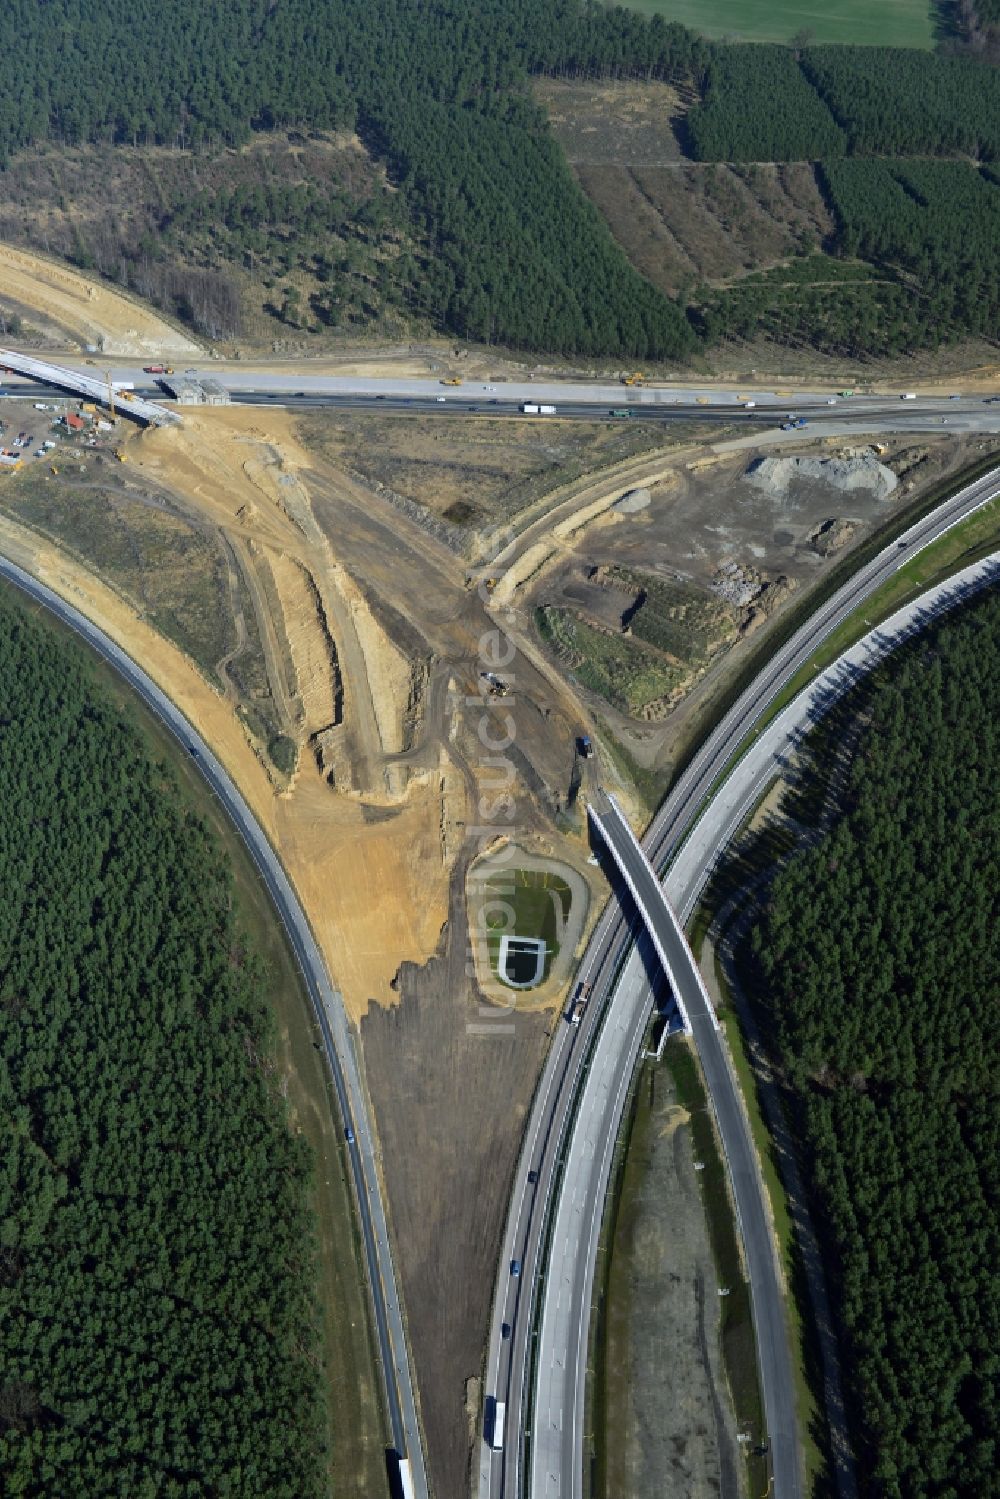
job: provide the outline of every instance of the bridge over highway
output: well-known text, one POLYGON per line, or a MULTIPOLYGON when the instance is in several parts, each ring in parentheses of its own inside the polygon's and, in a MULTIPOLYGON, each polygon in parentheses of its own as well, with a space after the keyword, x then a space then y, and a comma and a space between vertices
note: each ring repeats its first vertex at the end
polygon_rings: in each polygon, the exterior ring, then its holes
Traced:
POLYGON ((684 931, 655 870, 612 794, 605 794, 587 808, 593 827, 616 863, 634 899, 668 977, 677 1004, 695 1043, 726 1157, 750 1286, 760 1379, 776 1494, 792 1495, 799 1491, 799 1451, 796 1433, 794 1380, 784 1299, 757 1157, 739 1090, 715 1013, 684 931))
MULTIPOLYGON (((480 1447, 478 1499, 581 1499, 583 1482, 584 1412, 591 1299, 598 1238, 613 1149, 634 1066, 641 1052, 653 1001, 649 960, 639 951, 645 928, 642 917, 611 902, 597 924, 578 974, 593 990, 581 1025, 558 1027, 531 1109, 515 1176, 499 1264, 486 1367, 487 1391, 506 1403, 506 1430, 503 1451, 480 1447), (515 1256, 522 1268, 516 1280, 507 1271, 515 1256)), ((721 851, 794 748, 795 738, 846 671, 866 671, 940 598, 943 608, 958 589, 996 584, 998 559, 986 559, 933 590, 862 639, 798 695, 734 765, 734 758, 775 699, 812 659, 819 644, 922 549, 1000 494, 1000 470, 994 469, 950 495, 867 562, 777 650, 698 751, 657 814, 642 841, 654 868, 666 869, 667 892, 681 922, 687 921, 721 851)), ((688 1018, 703 1056, 723 1040, 709 1023, 698 1021, 698 999, 690 999, 688 1018)), ((799 1499, 803 1487, 797 1473, 776 1499, 799 1499)), ((850 1493, 838 1458, 837 1485, 842 1497, 850 1493)))
MULTIPOLYGON (((108 384, 77 369, 51 363, 11 350, 0 349, 0 368, 84 397, 96 403, 107 405, 109 395, 108 384)), ((130 393, 128 399, 123 399, 119 408, 121 413, 146 424, 157 426, 176 424, 181 420, 177 414, 166 407, 130 393)))

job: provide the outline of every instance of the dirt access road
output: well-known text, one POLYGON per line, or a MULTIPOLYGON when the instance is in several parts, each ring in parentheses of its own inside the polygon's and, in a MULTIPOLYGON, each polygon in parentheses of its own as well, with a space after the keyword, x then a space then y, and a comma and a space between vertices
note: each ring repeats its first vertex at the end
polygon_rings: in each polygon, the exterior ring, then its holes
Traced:
MULTIPOLYGON (((120 593, 10 519, 2 538, 21 562, 77 603, 144 665, 208 737, 283 857, 363 1041, 366 1076, 374 1107, 435 1483, 441 1494, 464 1488, 470 1441, 465 1412, 466 1382, 480 1373, 496 1241, 521 1127, 551 1018, 524 1014, 491 1030, 473 976, 466 972, 465 869, 480 840, 475 832, 502 768, 479 736, 485 708, 477 692, 483 635, 494 630, 487 601, 468 582, 464 563, 429 534, 301 446, 289 414, 232 409, 186 413, 182 428, 130 434, 125 443, 126 464, 112 475, 162 497, 225 544, 230 595, 239 593, 242 630, 233 614, 237 644, 256 622, 277 712, 298 753, 295 771, 283 776, 241 716, 223 680, 217 689, 178 648, 159 636, 120 593), (448 1224, 448 1250, 440 1250, 441 1224, 448 1224)), ((566 811, 578 724, 573 693, 520 658, 509 669, 514 691, 500 706, 513 715, 517 732, 508 750, 517 832, 541 852, 554 850, 553 819, 566 811)), ((580 835, 569 838, 570 858, 584 864, 580 835)))
MULTIPOLYGON (((573 863, 589 881, 582 817, 572 801, 576 736, 593 728, 577 690, 532 638, 531 620, 468 582, 467 564, 418 521, 305 445, 291 414, 234 407, 186 413, 181 428, 133 434, 126 443, 127 470, 220 535, 256 623, 282 737, 292 744, 294 769, 281 771, 271 745, 256 736, 233 702, 117 594, 74 562, 5 521, 3 538, 31 553, 26 564, 75 601, 141 662, 206 735, 278 848, 362 1039, 366 1083, 373 1101, 433 1481, 441 1496, 465 1492, 498 1239, 523 1123, 554 1015, 501 1011, 484 1002, 468 960, 465 879, 482 837, 513 832, 528 849, 573 863), (503 668, 512 692, 492 706, 479 697, 484 645, 498 628, 517 648, 503 668)), ((564 526, 555 542, 577 538, 639 474, 630 467, 602 482, 593 475, 530 508, 531 532, 504 559, 515 568, 522 548, 546 543, 546 527, 564 526)))

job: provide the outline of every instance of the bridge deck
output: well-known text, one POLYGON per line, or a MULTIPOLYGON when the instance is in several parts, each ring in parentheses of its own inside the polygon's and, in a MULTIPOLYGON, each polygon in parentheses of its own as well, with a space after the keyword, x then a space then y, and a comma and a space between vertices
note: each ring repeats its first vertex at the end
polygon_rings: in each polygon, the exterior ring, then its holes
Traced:
MULTIPOLYGON (((108 406, 108 387, 106 382, 72 369, 9 350, 0 349, 0 368, 64 389, 100 404, 108 406)), ((165 407, 138 397, 131 396, 116 403, 116 408, 121 414, 154 426, 177 424, 180 420, 177 414, 165 407)))

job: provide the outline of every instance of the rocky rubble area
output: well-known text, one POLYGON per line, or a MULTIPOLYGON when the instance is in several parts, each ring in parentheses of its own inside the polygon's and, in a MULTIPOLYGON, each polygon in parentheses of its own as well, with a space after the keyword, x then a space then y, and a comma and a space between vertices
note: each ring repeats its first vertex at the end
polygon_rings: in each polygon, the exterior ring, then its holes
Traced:
POLYGON ((745 482, 772 495, 784 498, 795 485, 802 483, 822 483, 842 493, 865 491, 878 500, 886 500, 898 486, 899 478, 870 451, 853 457, 765 457, 754 460, 744 474, 745 482))

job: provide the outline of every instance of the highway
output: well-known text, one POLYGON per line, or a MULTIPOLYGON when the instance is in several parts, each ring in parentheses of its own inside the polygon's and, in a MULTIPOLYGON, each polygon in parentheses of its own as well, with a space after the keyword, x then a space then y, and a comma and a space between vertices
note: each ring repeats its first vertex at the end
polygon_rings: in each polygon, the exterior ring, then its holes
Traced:
MULTIPOLYGON (((794 1375, 780 1271, 771 1234, 764 1185, 738 1085, 716 1017, 692 953, 676 918, 668 911, 658 879, 614 799, 600 797, 590 810, 599 836, 611 852, 655 940, 675 996, 687 1017, 725 1154, 751 1292, 758 1366, 776 1495, 795 1496, 802 1494, 800 1453, 796 1430, 794 1375)), ((576 1462, 575 1454, 564 1451, 564 1461, 576 1462)))
MULTIPOLYGON (((599 921, 580 968, 580 977, 593 985, 588 1011, 578 1029, 561 1022, 535 1095, 514 1180, 499 1267, 486 1364, 486 1393, 506 1403, 507 1433, 502 1453, 480 1444, 479 1499, 519 1499, 526 1495, 579 1497, 582 1485, 582 1425, 589 1314, 596 1247, 614 1137, 646 1027, 652 994, 649 958, 644 963, 618 903, 612 900, 599 921), (521 1275, 509 1276, 511 1259, 521 1261, 521 1275)), ((676 909, 686 919, 723 848, 757 793, 749 755, 726 772, 742 743, 777 696, 833 630, 918 551, 1000 492, 1000 470, 994 470, 943 502, 869 561, 780 648, 709 736, 662 805, 642 842, 658 871, 674 860, 666 881, 676 909), (728 809, 724 823, 712 818, 713 808, 728 809)), ((798 1499, 799 1482, 776 1492, 779 1499, 798 1499)))
MULTIPOLYGON (((650 1000, 649 977, 635 962, 620 909, 613 903, 602 916, 580 970, 594 985, 588 1013, 579 1029, 561 1025, 540 1079, 516 1177, 495 1300, 487 1364, 487 1393, 505 1399, 510 1440, 502 1453, 481 1450, 481 1497, 579 1493, 568 1475, 565 1444, 546 1453, 529 1480, 522 1443, 538 1361, 539 1330, 566 1324, 565 1307, 576 1307, 577 1346, 563 1363, 564 1383, 550 1376, 546 1410, 577 1434, 581 1422, 580 1335, 584 1366, 594 1251, 614 1130, 638 1051, 650 1000), (602 1088, 604 1112, 600 1128, 573 1128, 584 1085, 596 1078, 602 1088), (572 1180, 575 1217, 589 1226, 585 1238, 573 1239, 561 1217, 554 1227, 550 1210, 562 1183, 572 1180), (561 1265, 561 1319, 551 1315, 551 1295, 536 1309, 535 1296, 555 1282, 543 1276, 551 1240, 561 1265), (592 1058, 599 1022, 608 1006, 612 1011, 592 1058), (516 1258, 521 1274, 509 1273, 516 1258)), ((809 419, 804 430, 780 432, 783 443, 893 431, 994 431, 1000 419, 992 398, 929 396, 910 401, 888 394, 841 399, 824 392, 728 391, 715 387, 621 386, 582 381, 467 382, 457 387, 436 379, 316 375, 210 364, 197 372, 223 383, 236 402, 445 415, 479 414, 545 422, 520 410, 525 403, 555 405, 559 416, 591 421, 628 411, 620 420, 712 421, 743 426, 778 441, 776 427, 794 412, 809 419)), ((212 753, 141 671, 54 596, 44 600, 107 655, 166 722, 192 750, 243 835, 275 899, 307 979, 344 1116, 357 1136, 350 1150, 383 1363, 394 1444, 413 1459, 416 1491, 426 1494, 413 1389, 368 1117, 349 1029, 305 921, 274 854, 212 753)), ((773 660, 700 750, 651 824, 643 844, 658 869, 674 856, 741 740, 765 708, 830 630, 917 549, 984 500, 965 494, 948 502, 865 568, 773 660)), ((112 380, 134 384, 137 405, 147 399, 184 418, 148 373, 125 366, 111 370, 112 380)), ((8 375, 2 394, 59 395, 58 386, 25 385, 8 375)), ((540 1449, 541 1420, 530 1440, 540 1449)), ((707 869, 719 850, 706 850, 707 869)))
POLYGON ((392 1441, 398 1455, 409 1457, 416 1499, 428 1499, 428 1489, 401 1309, 381 1196, 370 1122, 347 1019, 340 997, 334 990, 304 913, 279 861, 250 810, 224 768, 185 717, 134 660, 69 603, 9 560, 0 556, 0 575, 75 631, 118 672, 193 759, 242 838, 274 902, 306 984, 321 1033, 344 1128, 354 1135, 346 1144, 356 1196, 386 1394, 392 1441))
MULTIPOLYGON (((624 385, 578 380, 467 381, 452 387, 433 377, 362 377, 282 371, 219 361, 190 370, 191 375, 210 377, 223 386, 236 404, 394 411, 430 415, 485 415, 546 422, 546 415, 523 416, 522 405, 554 405, 559 418, 590 421, 625 412, 619 419, 664 422, 720 422, 770 430, 796 413, 809 423, 800 431, 783 433, 783 441, 806 442, 818 434, 847 436, 883 432, 925 432, 946 424, 959 431, 994 430, 1000 420, 992 397, 921 395, 909 402, 894 394, 866 394, 845 398, 820 391, 791 393, 746 386, 739 392, 715 386, 624 385)), ((166 396, 158 380, 139 367, 124 365, 109 370, 113 382, 133 385, 135 415, 145 410, 182 416, 185 409, 166 396)), ((25 383, 20 375, 5 375, 3 395, 58 397, 62 392, 54 383, 25 383)), ((94 391, 105 392, 105 382, 80 359, 59 356, 69 381, 88 380, 94 391)), ((12 354, 22 365, 33 362, 12 354)))

